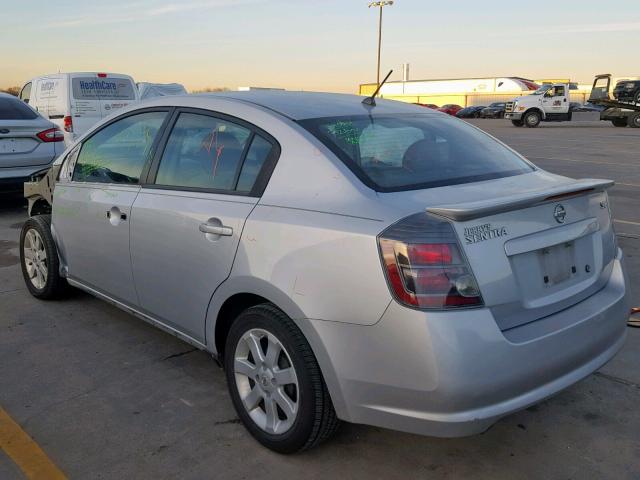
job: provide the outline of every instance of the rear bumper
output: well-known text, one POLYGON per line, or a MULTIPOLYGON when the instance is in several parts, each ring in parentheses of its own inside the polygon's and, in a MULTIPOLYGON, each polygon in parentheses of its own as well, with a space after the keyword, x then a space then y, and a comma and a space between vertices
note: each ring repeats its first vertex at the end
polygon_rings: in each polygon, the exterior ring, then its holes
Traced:
POLYGON ((380 321, 372 327, 312 320, 310 340, 318 358, 339 416, 344 420, 421 434, 446 437, 464 436, 482 432, 500 418, 551 396, 595 371, 614 356, 624 343, 629 306, 622 255, 619 251, 609 282, 602 290, 581 302, 556 314, 506 332, 500 331, 488 308, 453 312, 422 312, 405 308, 393 301, 380 321))
POLYGON ((4 167, 0 168, 0 183, 5 184, 9 183, 14 184, 12 183, 18 184, 29 180, 31 175, 50 166, 53 161, 53 158, 51 162, 40 165, 25 166, 17 167, 4 167))

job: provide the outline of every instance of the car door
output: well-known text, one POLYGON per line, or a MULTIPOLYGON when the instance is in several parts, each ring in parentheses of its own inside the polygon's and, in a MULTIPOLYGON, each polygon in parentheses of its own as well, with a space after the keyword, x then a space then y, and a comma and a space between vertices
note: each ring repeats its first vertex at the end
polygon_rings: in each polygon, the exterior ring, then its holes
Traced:
POLYGON ((565 85, 555 85, 544 94, 543 101, 544 109, 546 113, 558 114, 567 113, 569 110, 568 92, 565 91, 565 85))
POLYGON ((128 305, 138 305, 131 268, 129 248, 129 227, 131 219, 131 207, 140 189, 139 179, 144 169, 149 167, 156 139, 169 115, 169 109, 149 109, 118 118, 104 126, 82 142, 78 151, 73 151, 62 169, 59 182, 54 191, 53 210, 53 226, 64 262, 68 270, 68 279, 128 305))
POLYGON ((174 114, 173 127, 164 134, 162 153, 158 153, 150 174, 150 182, 143 186, 133 205, 131 229, 131 255, 135 284, 143 311, 164 324, 202 343, 204 339, 206 310, 213 292, 229 276, 245 221, 257 202, 277 155, 277 142, 264 133, 237 119, 196 110, 184 109, 174 114))

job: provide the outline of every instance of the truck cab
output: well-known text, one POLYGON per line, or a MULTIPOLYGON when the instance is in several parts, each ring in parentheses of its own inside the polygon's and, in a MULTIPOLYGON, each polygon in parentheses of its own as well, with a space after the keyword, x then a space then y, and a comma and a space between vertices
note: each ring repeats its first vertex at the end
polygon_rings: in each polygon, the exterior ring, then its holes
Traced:
POLYGON ((531 128, 536 127, 543 121, 566 121, 571 120, 570 94, 571 84, 561 83, 556 83, 552 84, 545 84, 529 95, 518 97, 513 101, 506 104, 505 118, 511 120, 514 126, 526 126, 531 128))

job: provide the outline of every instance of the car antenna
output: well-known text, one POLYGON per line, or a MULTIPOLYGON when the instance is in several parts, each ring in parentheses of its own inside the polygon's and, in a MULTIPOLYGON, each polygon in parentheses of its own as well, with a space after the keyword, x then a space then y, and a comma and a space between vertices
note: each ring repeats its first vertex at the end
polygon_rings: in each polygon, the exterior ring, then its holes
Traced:
POLYGON ((390 70, 386 76, 380 84, 372 95, 362 100, 362 103, 366 105, 372 106, 376 106, 375 98, 378 93, 389 77, 392 74, 393 70, 390 70))

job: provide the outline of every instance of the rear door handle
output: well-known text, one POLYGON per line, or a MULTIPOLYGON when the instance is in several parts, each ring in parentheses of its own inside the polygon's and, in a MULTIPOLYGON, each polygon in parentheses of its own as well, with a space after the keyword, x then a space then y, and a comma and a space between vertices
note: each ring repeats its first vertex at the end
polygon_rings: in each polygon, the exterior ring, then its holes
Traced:
MULTIPOLYGON (((120 219, 122 220, 126 220, 127 218, 127 217, 126 213, 121 213, 120 215, 120 219)), ((106 217, 109 219, 111 219, 112 215, 112 213, 111 211, 107 211, 106 213, 106 217)))
POLYGON ((127 214, 120 211, 119 208, 114 206, 109 210, 106 213, 106 217, 113 225, 117 225, 120 221, 126 221, 127 217, 127 214))
POLYGON ((220 225, 216 225, 207 223, 203 223, 199 225, 199 231, 206 234, 210 234, 224 236, 233 236, 233 230, 231 227, 220 225))

